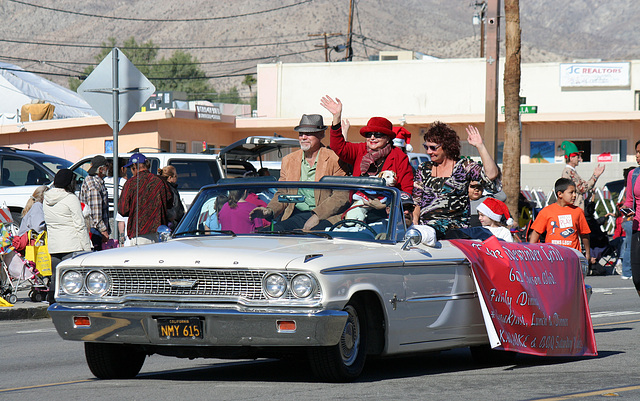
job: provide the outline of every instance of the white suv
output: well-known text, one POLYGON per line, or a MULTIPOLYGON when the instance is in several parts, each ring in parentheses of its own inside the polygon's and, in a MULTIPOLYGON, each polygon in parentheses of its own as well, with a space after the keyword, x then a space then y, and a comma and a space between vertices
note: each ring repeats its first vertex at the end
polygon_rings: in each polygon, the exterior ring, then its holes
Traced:
MULTIPOLYGON (((156 174, 158 169, 170 165, 176 168, 178 179, 177 184, 181 199, 186 209, 190 206, 196 195, 202 186, 216 183, 219 179, 225 177, 217 155, 209 154, 167 153, 156 153, 142 152, 151 163, 150 172, 156 174)), ((79 189, 90 168, 92 158, 97 155, 89 155, 76 162, 70 168, 76 175, 77 182, 79 189)), ((128 161, 130 156, 134 153, 119 153, 119 159, 128 161)), ((113 187, 108 186, 110 204, 113 200, 113 187)), ((107 160, 111 161, 113 157, 112 153, 104 153, 103 155, 107 160)))

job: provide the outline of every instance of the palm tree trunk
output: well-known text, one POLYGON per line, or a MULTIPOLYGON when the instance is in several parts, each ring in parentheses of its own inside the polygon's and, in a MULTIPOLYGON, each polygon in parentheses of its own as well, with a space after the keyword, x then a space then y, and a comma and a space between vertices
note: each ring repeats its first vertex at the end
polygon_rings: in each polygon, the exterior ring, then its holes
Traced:
POLYGON ((521 169, 520 165, 521 149, 521 129, 519 108, 520 108, 521 55, 521 33, 519 13, 519 0, 504 0, 505 8, 505 25, 506 47, 504 81, 505 115, 505 138, 503 156, 503 189, 507 196, 507 205, 517 223, 518 201, 520 190, 520 183, 521 169))

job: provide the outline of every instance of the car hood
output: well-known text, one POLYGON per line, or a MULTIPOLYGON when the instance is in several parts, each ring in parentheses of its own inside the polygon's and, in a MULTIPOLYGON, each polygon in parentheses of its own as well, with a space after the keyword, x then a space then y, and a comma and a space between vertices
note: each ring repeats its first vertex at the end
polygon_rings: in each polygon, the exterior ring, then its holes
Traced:
POLYGON ((310 269, 314 266, 319 269, 347 265, 374 263, 397 263, 402 260, 396 251, 396 245, 338 239, 286 237, 226 236, 210 236, 199 238, 181 238, 162 243, 133 247, 127 247, 84 254, 68 261, 62 262, 67 266, 73 264, 89 267, 106 267, 110 266, 133 267, 188 267, 201 268, 208 267, 231 268, 262 268, 266 269, 301 268, 310 269))

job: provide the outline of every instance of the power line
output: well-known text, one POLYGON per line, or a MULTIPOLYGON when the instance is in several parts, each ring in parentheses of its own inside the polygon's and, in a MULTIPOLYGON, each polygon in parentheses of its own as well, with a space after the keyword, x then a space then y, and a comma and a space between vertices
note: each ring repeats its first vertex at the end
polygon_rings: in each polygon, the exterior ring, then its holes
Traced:
POLYGON ((313 1, 311 0, 305 0, 295 3, 271 9, 241 14, 227 16, 215 17, 192 18, 178 19, 162 19, 144 18, 122 17, 110 16, 85 13, 49 7, 33 4, 27 2, 16 0, 7 0, 15 3, 45 10, 81 16, 87 17, 117 20, 131 21, 152 22, 190 22, 209 21, 230 19, 262 14, 298 6, 313 1))
MULTIPOLYGON (((235 77, 247 75, 247 72, 243 73, 237 73, 239 72, 255 68, 257 66, 253 65, 242 69, 229 72, 225 74, 197 77, 148 77, 148 79, 159 80, 190 80, 213 79, 235 77)), ((28 72, 41 75, 47 75, 85 79, 86 77, 83 73, 73 74, 68 74, 39 71, 24 69, 20 69, 4 67, 0 67, 0 70, 3 70, 13 72, 28 72)), ((265 58, 285 57, 302 54, 321 51, 321 49, 311 49, 305 51, 274 55, 265 58)))
MULTIPOLYGON (((155 66, 172 65, 176 66, 187 65, 200 65, 223 64, 238 63, 243 62, 263 60, 278 57, 284 57, 312 52, 319 49, 310 49, 312 50, 307 50, 296 52, 273 55, 240 59, 209 61, 202 61, 187 63, 172 63, 168 64, 158 63, 134 63, 138 66, 155 66)), ((47 60, 28 58, 15 57, 0 55, 0 59, 3 59, 17 61, 26 61, 35 62, 52 66, 52 67, 61 68, 52 64, 64 64, 92 66, 97 66, 98 62, 77 62, 69 61, 47 60)), ((83 74, 83 72, 78 72, 79 74, 83 74)))
MULTIPOLYGON (((154 46, 148 49, 144 48, 141 50, 191 50, 214 49, 248 48, 255 47, 261 47, 285 45, 301 43, 313 41, 315 39, 300 39, 302 40, 268 43, 264 43, 244 45, 228 45, 206 46, 154 46)), ((88 48, 99 49, 110 49, 114 46, 106 45, 97 45, 74 43, 45 42, 26 40, 0 39, 1 42, 47 46, 68 47, 88 48)), ((142 49, 139 47, 131 47, 123 46, 118 48, 125 50, 128 49, 142 49)))
POLYGON ((416 50, 409 49, 396 45, 385 42, 375 39, 367 37, 363 35, 354 34, 354 35, 359 37, 364 40, 364 39, 388 46, 403 50, 410 51, 414 51, 416 50))

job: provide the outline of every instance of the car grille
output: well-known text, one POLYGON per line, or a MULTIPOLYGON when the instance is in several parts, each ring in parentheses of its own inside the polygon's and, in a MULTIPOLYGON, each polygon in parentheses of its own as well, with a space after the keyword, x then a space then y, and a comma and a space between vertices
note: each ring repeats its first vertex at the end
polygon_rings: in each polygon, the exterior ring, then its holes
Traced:
MULTIPOLYGON (((111 279, 111 287, 104 297, 120 297, 141 295, 180 296, 208 296, 230 298, 244 298, 250 300, 265 300, 269 298, 262 292, 262 279, 267 272, 260 270, 220 270, 198 269, 162 269, 132 268, 128 269, 102 268, 101 270, 111 279), (169 281, 181 280, 197 283, 191 288, 172 286, 169 281)), ((289 280, 298 272, 281 272, 289 280)), ((296 299, 293 295, 287 291, 284 299, 296 299)), ((318 289, 313 299, 320 299, 320 289, 318 289)))

